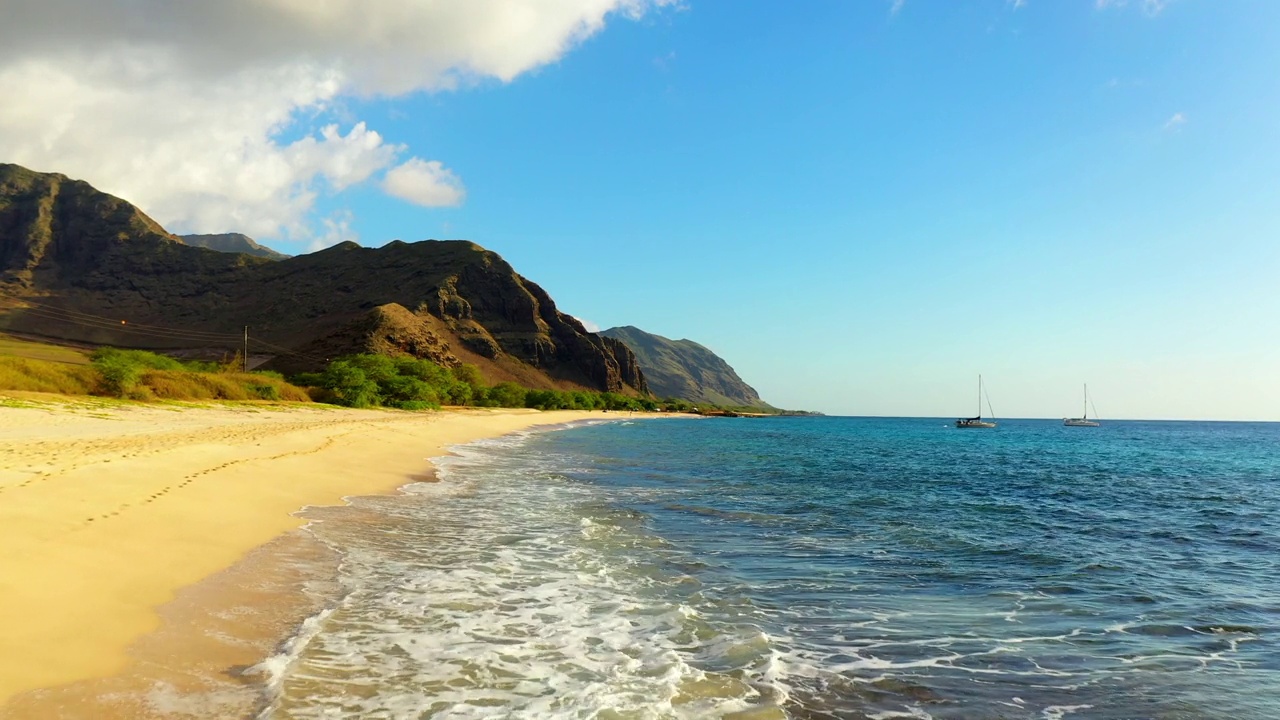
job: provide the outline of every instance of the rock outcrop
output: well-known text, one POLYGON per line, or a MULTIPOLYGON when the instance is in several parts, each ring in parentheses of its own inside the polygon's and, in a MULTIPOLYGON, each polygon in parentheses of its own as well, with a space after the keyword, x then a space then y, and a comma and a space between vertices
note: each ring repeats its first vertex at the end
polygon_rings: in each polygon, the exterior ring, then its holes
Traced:
POLYGON ((549 295, 492 252, 468 241, 393 242, 377 249, 346 242, 316 253, 278 260, 188 246, 128 203, 63 176, 36 173, 11 165, 0 165, 0 301, 0 327, 71 340, 157 349, 234 348, 247 325, 251 353, 276 354, 273 364, 293 370, 316 369, 327 358, 350 351, 404 352, 443 362, 474 362, 491 382, 513 380, 531 387, 581 388, 643 394, 648 388, 634 356, 626 346, 587 332, 577 320, 559 311, 549 295))
POLYGON ((723 406, 750 406, 766 408, 770 406, 761 399, 756 390, 744 382, 729 364, 706 347, 688 339, 674 340, 652 334, 631 326, 606 329, 599 334, 612 341, 624 344, 632 350, 651 391, 659 398, 678 398, 697 403, 708 403, 723 406))

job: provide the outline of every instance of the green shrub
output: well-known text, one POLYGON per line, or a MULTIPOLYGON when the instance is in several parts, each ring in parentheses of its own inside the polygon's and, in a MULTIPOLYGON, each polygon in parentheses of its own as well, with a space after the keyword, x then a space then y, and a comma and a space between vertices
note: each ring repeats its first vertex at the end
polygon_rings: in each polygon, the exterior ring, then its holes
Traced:
POLYGON ((255 384, 248 387, 258 398, 263 400, 274 401, 280 400, 280 392, 276 386, 267 384, 255 384))
POLYGON ((484 386, 483 377, 479 370, 476 366, 468 364, 463 364, 459 366, 451 369, 451 373, 458 381, 469 385, 475 388, 484 386))
POLYGON ((445 388, 445 400, 449 405, 462 406, 470 405, 474 402, 475 396, 475 392, 472 386, 462 382, 454 381, 445 388))
POLYGON ((111 354, 100 356, 95 352, 91 364, 99 373, 101 381, 101 391, 107 394, 118 397, 125 397, 135 386, 146 367, 124 356, 111 354))
POLYGON ((525 407, 527 389, 513 382, 504 382, 487 389, 485 399, 490 406, 514 408, 525 407))
POLYGON ((168 370, 182 370, 188 368, 184 363, 172 357, 142 350, 129 350, 104 346, 95 350, 90 356, 92 363, 105 362, 118 363, 130 365, 145 369, 168 370))
POLYGON ((324 380, 323 373, 300 373, 292 377, 293 384, 303 387, 319 388, 323 386, 324 380))
POLYGON ((373 380, 359 367, 349 360, 341 359, 329 364, 322 374, 321 386, 330 391, 335 401, 340 404, 352 407, 368 407, 378 405, 380 401, 378 384, 373 380))
POLYGON ((424 401, 405 401, 395 406, 402 410, 413 411, 417 411, 436 410, 441 409, 439 405, 424 401))
POLYGON ((603 393, 581 390, 531 390, 513 382, 503 382, 491 387, 485 385, 478 369, 469 365, 446 369, 428 360, 409 357, 396 358, 366 354, 345 357, 331 362, 323 372, 298 375, 293 381, 313 388, 311 395, 315 400, 356 407, 383 406, 411 409, 437 408, 442 404, 490 407, 525 407, 545 410, 564 409, 656 409, 657 403, 650 398, 638 399, 615 393, 603 393))

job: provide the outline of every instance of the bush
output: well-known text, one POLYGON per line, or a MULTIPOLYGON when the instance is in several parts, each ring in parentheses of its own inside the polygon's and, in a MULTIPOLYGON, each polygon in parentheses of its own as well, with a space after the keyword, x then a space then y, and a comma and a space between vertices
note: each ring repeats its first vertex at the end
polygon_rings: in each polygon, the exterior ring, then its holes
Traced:
POLYGON ((412 403, 421 402, 439 406, 440 394, 428 383, 415 377, 395 376, 380 384, 383 403, 390 406, 404 408, 406 403, 412 403))
POLYGON ((134 387, 140 378, 145 367, 123 356, 115 355, 107 355, 99 357, 98 353, 94 353, 92 365, 99 373, 101 381, 101 391, 107 394, 119 397, 125 397, 134 387))
POLYGON ((512 382, 503 382, 488 389, 485 394, 486 403, 491 406, 512 408, 525 407, 527 391, 524 387, 512 382))
POLYGON ((280 400, 280 394, 277 386, 266 384, 249 385, 249 389, 258 397, 263 400, 274 401, 280 400))
POLYGON ((471 385, 461 382, 453 381, 445 390, 445 395, 444 399, 449 405, 464 406, 473 404, 475 397, 475 391, 471 385))
POLYGON ((441 409, 439 405, 423 401, 408 401, 396 406, 400 409, 408 411, 416 411, 437 410, 441 409))
POLYGON ((564 409, 657 409, 657 403, 649 398, 637 399, 614 393, 602 393, 590 391, 531 390, 513 382, 503 382, 491 387, 485 387, 478 369, 470 365, 447 369, 427 360, 408 357, 394 358, 368 354, 350 356, 331 362, 323 372, 298 375, 293 381, 313 388, 312 397, 318 401, 357 407, 386 406, 407 409, 437 408, 443 404, 491 407, 525 407, 545 410, 564 409))
POLYGON ((142 350, 127 350, 105 346, 97 349, 89 356, 94 364, 101 362, 117 363, 135 366, 144 369, 169 370, 179 370, 188 369, 184 363, 172 357, 142 350))
POLYGON ((321 386, 330 392, 338 404, 354 407, 368 407, 380 404, 379 388, 376 382, 368 377, 364 371, 348 360, 341 359, 330 363, 322 374, 321 386))
POLYGON ((469 385, 475 388, 480 387, 484 387, 483 377, 479 370, 476 366, 468 364, 463 364, 459 366, 451 369, 451 373, 458 381, 469 385))

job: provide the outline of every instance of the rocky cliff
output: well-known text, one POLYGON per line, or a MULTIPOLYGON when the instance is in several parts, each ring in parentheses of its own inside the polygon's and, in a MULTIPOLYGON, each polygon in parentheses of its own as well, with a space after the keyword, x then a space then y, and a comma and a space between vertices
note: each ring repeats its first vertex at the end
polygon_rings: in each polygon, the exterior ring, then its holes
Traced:
POLYGON ((492 252, 467 241, 393 242, 376 250, 347 242, 316 253, 276 261, 185 245, 130 204, 63 176, 37 173, 12 165, 0 165, 0 327, 65 339, 154 349, 235 348, 245 326, 249 327, 251 354, 274 354, 274 366, 311 370, 335 355, 358 350, 400 351, 451 363, 474 362, 491 381, 514 380, 532 387, 560 387, 643 393, 648 389, 635 358, 626 346, 587 332, 578 321, 558 310, 550 296, 492 252))
POLYGON ((746 406, 769 407, 752 387, 745 383, 728 363, 704 346, 687 339, 673 340, 629 326, 603 330, 600 335, 623 343, 633 351, 650 389, 658 398, 680 398, 691 401, 726 406, 746 406))
POLYGON ((275 260, 291 257, 262 245, 245 235, 238 233, 224 233, 222 234, 192 234, 178 236, 184 243, 196 247, 202 247, 220 252, 235 253, 242 253, 275 260))

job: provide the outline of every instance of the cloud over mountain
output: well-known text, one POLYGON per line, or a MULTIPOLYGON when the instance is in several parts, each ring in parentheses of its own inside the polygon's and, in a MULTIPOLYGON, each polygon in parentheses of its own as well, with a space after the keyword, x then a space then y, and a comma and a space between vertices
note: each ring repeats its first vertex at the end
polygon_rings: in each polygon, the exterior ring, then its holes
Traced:
POLYGON ((382 184, 388 193, 427 206, 455 204, 463 199, 461 180, 442 162, 416 156, 421 150, 391 143, 365 123, 353 120, 308 134, 300 129, 299 119, 322 115, 345 97, 393 97, 415 92, 448 90, 489 78, 506 82, 529 70, 556 60, 583 39, 601 30, 611 15, 635 16, 672 0, 392 0, 371 3, 358 0, 226 0, 192 3, 163 0, 7 0, 0 32, 0 112, 0 159, 81 177, 138 204, 159 221, 182 232, 219 232, 233 229, 261 237, 311 237, 322 223, 311 216, 318 193, 339 191, 393 168, 382 184))

